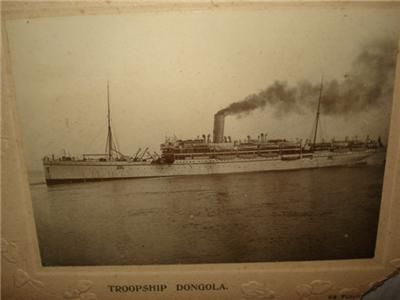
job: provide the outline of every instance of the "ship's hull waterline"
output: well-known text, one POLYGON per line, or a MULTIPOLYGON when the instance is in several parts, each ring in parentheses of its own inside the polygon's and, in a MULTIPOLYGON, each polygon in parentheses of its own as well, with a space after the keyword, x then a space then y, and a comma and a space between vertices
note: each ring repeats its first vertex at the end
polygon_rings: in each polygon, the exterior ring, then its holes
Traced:
POLYGON ((105 161, 52 161, 44 162, 45 176, 47 185, 63 183, 99 181, 121 179, 175 176, 201 175, 222 174, 290 170, 314 168, 355 165, 359 164, 380 163, 384 162, 385 152, 381 151, 368 152, 363 151, 359 152, 331 153, 322 153, 318 154, 314 153, 312 157, 302 157, 288 156, 284 158, 275 158, 257 157, 245 159, 239 158, 225 160, 215 159, 208 159, 178 160, 171 164, 156 164, 149 162, 105 161))

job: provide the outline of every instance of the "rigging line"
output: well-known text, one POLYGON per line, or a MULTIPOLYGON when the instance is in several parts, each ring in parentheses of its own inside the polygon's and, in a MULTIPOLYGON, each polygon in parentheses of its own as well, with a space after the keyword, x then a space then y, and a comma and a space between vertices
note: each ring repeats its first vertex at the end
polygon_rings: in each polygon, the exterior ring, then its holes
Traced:
POLYGON ((321 134, 323 138, 324 136, 326 140, 330 138, 328 135, 329 131, 329 126, 327 124, 326 118, 321 118, 321 123, 322 127, 321 134))
POLYGON ((117 147, 116 146, 115 142, 113 140, 113 152, 118 153, 120 153, 117 147))
POLYGON ((322 95, 323 83, 323 77, 321 77, 321 81, 319 97, 317 111, 316 115, 315 130, 314 134, 313 143, 315 146, 317 135, 318 127, 320 112, 320 108, 322 95))
POLYGON ((325 129, 323 119, 320 118, 319 123, 319 130, 318 135, 321 142, 322 142, 322 141, 324 138, 324 131, 325 129))
POLYGON ((114 139, 113 141, 115 149, 116 150, 120 151, 120 149, 117 135, 114 131, 114 139))
POLYGON ((313 141, 314 131, 315 133, 315 128, 316 120, 314 119, 311 130, 310 131, 308 138, 310 143, 313 141))
POLYGON ((104 132, 104 129, 106 126, 105 122, 99 129, 89 142, 86 143, 85 145, 86 145, 85 149, 88 149, 90 145, 92 145, 95 139, 100 137, 100 132, 104 132))
POLYGON ((107 134, 106 140, 104 153, 107 154, 108 154, 109 146, 109 134, 107 134))

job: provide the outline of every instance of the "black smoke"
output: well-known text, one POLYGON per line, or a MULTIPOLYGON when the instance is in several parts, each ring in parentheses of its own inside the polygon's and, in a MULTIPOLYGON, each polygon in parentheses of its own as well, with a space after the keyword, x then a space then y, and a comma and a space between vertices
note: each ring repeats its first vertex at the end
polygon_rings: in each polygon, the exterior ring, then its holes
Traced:
MULTIPOLYGON (((322 81, 323 83, 321 105, 321 112, 327 115, 358 113, 385 104, 390 103, 393 92, 397 49, 396 41, 387 39, 383 40, 376 40, 365 45, 360 53, 353 62, 348 73, 339 80, 322 81)), ((278 116, 293 112, 298 113, 304 112, 305 109, 315 109, 317 104, 321 87, 321 83, 314 83, 304 80, 293 86, 284 81, 276 81, 271 85, 257 94, 248 95, 245 99, 232 103, 227 107, 219 111, 218 114, 233 115, 238 115, 247 114, 259 108, 263 108, 267 105, 273 107, 278 116)))

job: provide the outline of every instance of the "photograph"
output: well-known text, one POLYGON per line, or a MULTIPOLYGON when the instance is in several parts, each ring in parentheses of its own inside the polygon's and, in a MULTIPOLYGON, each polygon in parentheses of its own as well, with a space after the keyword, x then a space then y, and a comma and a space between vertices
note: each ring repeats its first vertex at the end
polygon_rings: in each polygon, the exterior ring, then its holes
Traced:
POLYGON ((311 5, 293 9, 277 5, 256 10, 244 9, 166 11, 117 14, 7 19, 7 35, 15 90, 17 115, 42 266, 109 266, 248 263, 342 260, 374 258, 375 254, 392 110, 396 63, 400 33, 400 5, 389 5, 376 9, 366 6, 347 6, 345 10, 335 6, 311 5))

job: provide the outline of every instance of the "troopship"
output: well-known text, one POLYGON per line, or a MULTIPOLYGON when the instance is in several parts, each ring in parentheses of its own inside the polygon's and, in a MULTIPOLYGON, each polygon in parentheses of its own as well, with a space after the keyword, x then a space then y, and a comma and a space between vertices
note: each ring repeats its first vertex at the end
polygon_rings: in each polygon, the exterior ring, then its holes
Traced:
POLYGON ((43 157, 43 164, 45 176, 47 185, 66 183, 154 177, 222 174, 290 170, 352 165, 384 163, 385 155, 385 148, 380 139, 374 140, 367 136, 364 140, 352 139, 321 141, 317 142, 317 134, 320 116, 322 92, 322 82, 313 128, 312 138, 305 140, 290 141, 285 139, 268 139, 267 134, 261 133, 255 140, 249 136, 244 140, 234 140, 229 136, 224 136, 225 113, 218 113, 214 115, 214 122, 213 135, 204 135, 195 139, 182 140, 175 138, 167 138, 160 146, 161 154, 151 154, 148 149, 140 149, 132 156, 122 154, 117 148, 113 138, 110 113, 109 85, 107 83, 108 127, 105 153, 97 154, 83 154, 81 158, 64 155, 57 157, 53 155, 43 157))

